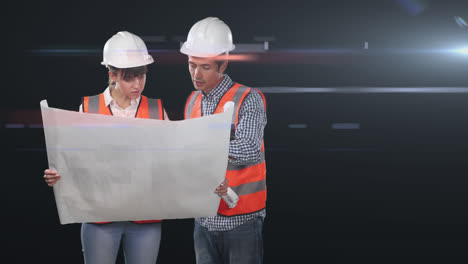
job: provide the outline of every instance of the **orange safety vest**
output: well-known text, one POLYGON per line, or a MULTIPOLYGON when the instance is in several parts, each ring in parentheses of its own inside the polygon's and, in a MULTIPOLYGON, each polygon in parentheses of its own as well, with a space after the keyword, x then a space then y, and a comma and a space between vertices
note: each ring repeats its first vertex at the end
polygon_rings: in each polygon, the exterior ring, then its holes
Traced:
MULTIPOLYGON (((264 144, 262 140, 261 153, 261 160, 254 164, 240 165, 229 163, 227 168, 226 177, 229 181, 229 185, 236 193, 240 197, 237 204, 234 208, 230 209, 222 198, 218 209, 218 214, 226 216, 231 216, 245 214, 255 212, 264 209, 266 204, 266 170, 264 150, 264 144)), ((234 109, 232 126, 233 130, 230 132, 233 133, 237 127, 240 107, 244 99, 252 89, 237 83, 225 93, 218 104, 214 114, 221 113, 224 111, 223 107, 226 102, 233 101, 235 105, 234 109)), ((185 109, 185 119, 190 118, 202 117, 201 105, 202 95, 200 91, 193 91, 187 101, 185 109)), ((266 111, 266 102, 263 94, 259 90, 255 89, 262 97, 266 111)))
MULTIPOLYGON (((141 95, 140 103, 136 112, 135 118, 159 119, 160 120, 164 119, 164 114, 162 104, 160 99, 154 99, 141 95)), ((110 107, 105 105, 104 94, 100 94, 95 96, 83 97, 82 100, 83 112, 88 113, 93 113, 107 115, 113 115, 110 107)), ((161 222, 161 220, 143 220, 139 221, 132 221, 139 224, 146 223, 150 223, 161 222)), ((112 222, 96 222, 96 224, 103 224, 110 223, 112 222)))

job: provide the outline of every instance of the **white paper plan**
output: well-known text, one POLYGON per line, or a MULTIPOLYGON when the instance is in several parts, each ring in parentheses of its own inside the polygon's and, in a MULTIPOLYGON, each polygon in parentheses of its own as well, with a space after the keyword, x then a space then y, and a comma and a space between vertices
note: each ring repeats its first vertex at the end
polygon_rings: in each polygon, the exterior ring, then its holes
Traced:
POLYGON ((224 179, 228 161, 229 138, 233 112, 232 102, 223 113, 188 120, 174 121, 130 118, 75 112, 48 107, 47 100, 40 101, 49 167, 58 171, 62 177, 53 188, 61 224, 88 222, 190 218, 216 215, 220 199, 213 191, 224 179))

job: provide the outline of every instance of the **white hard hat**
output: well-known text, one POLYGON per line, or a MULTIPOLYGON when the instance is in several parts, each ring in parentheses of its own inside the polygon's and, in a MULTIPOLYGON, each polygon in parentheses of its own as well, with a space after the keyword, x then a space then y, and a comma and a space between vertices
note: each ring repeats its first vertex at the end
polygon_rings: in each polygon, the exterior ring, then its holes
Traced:
POLYGON ((215 17, 208 17, 199 21, 192 26, 188 34, 187 39, 183 44, 180 50, 181 53, 192 56, 199 57, 213 57, 235 49, 233 42, 232 34, 230 28, 221 20, 215 17))
POLYGON ((129 32, 125 31, 121 31, 116 34, 109 39, 106 43, 103 50, 103 60, 101 64, 107 66, 113 66, 119 68, 129 68, 141 66, 150 64, 154 62, 153 58, 148 52, 147 48, 145 44, 141 38, 129 32))

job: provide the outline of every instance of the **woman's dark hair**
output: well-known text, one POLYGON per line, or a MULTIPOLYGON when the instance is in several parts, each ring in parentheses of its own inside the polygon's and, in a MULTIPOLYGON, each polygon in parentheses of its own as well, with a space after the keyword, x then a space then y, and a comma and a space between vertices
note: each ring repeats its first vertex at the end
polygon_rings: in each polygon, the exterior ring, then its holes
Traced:
MULTIPOLYGON (((120 72, 122 78, 127 81, 132 79, 132 78, 141 76, 146 74, 148 70, 146 65, 137 67, 127 68, 119 68, 109 65, 108 67, 110 72, 117 76, 120 72)), ((115 81, 113 81, 110 77, 109 79, 109 86, 113 88, 114 85, 115 87, 115 81)))

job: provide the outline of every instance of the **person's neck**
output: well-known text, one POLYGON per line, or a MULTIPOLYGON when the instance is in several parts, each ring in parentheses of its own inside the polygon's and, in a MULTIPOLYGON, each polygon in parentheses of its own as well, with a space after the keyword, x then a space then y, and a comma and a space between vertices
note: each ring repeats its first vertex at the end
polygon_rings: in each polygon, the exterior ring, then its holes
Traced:
POLYGON ((224 77, 225 79, 224 74, 218 81, 214 87, 213 87, 207 91, 206 90, 204 91, 205 95, 206 95, 218 87, 219 85, 224 79, 224 77))
POLYGON ((131 103, 131 98, 128 97, 121 93, 119 89, 114 87, 110 89, 110 93, 115 102, 123 109, 127 108, 131 103))

